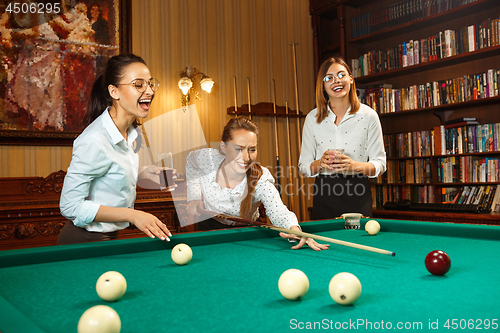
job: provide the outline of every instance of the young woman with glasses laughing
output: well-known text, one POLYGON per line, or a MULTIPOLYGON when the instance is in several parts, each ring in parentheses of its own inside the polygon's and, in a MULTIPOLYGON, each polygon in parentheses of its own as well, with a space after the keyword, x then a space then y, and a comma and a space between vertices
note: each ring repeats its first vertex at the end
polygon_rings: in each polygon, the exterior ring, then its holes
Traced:
POLYGON ((165 225, 154 215, 134 209, 137 180, 148 179, 159 184, 160 167, 150 166, 139 169, 139 158, 133 147, 134 141, 138 138, 137 125, 137 118, 144 118, 148 116, 150 106, 160 82, 152 77, 143 59, 131 54, 123 54, 110 58, 104 71, 97 76, 92 88, 88 108, 83 120, 84 130, 74 142, 72 160, 67 172, 61 194, 60 205, 61 214, 68 219, 58 238, 58 244, 64 244, 113 239, 118 236, 118 231, 125 228, 131 223, 151 238, 157 237, 168 241, 171 234, 165 225))
POLYGON ((338 217, 345 213, 360 213, 366 216, 372 216, 372 202, 369 178, 374 178, 384 173, 386 169, 386 154, 384 148, 382 129, 378 115, 372 108, 359 102, 356 91, 355 83, 350 68, 341 58, 334 57, 326 60, 320 67, 316 84, 316 108, 307 115, 303 130, 302 144, 299 165, 300 172, 307 177, 316 177, 313 196, 313 220, 338 217))

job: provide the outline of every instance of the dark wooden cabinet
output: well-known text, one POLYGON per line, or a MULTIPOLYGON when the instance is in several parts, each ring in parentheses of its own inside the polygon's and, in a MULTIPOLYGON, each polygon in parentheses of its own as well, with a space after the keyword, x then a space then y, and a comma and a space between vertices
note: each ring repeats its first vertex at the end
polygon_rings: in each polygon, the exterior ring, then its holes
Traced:
POLYGON ((334 56, 339 56, 346 59, 346 41, 347 35, 346 31, 347 25, 346 8, 357 8, 375 2, 375 0, 310 0, 310 11, 313 34, 314 66, 314 71, 316 74, 322 62, 328 58, 334 56))
POLYGON ((316 3, 314 6, 311 2, 311 10, 313 33, 313 46, 315 55, 314 64, 315 73, 317 73, 322 62, 328 58, 334 56, 339 56, 345 58, 345 5, 341 4, 326 4, 326 0, 322 3, 319 1, 310 1, 316 3))
MULTIPOLYGON (((53 173, 47 177, 5 178, 0 179, 0 250, 56 245, 57 237, 66 220, 60 213, 59 206, 59 199, 65 174, 64 170, 53 173)), ((184 183, 180 182, 177 188, 175 203, 170 193, 153 190, 138 188, 136 197, 135 208, 148 212, 158 217, 169 229, 173 234, 181 232, 194 231, 194 226, 181 227, 179 216, 186 219, 186 215, 182 212, 178 215, 178 210, 183 210, 185 199, 183 195, 185 188, 184 183)), ((119 239, 127 238, 146 237, 142 232, 133 226, 120 231, 119 239)))
MULTIPOLYGON (((496 0, 440 0, 436 1, 422 0, 414 0, 340 1, 318 1, 310 0, 314 39, 315 65, 316 72, 323 59, 332 55, 341 55, 350 66, 353 60, 368 53, 372 56, 370 65, 379 66, 368 74, 355 78, 357 89, 372 89, 384 86, 395 89, 399 89, 486 72, 491 69, 500 70, 500 45, 498 45, 498 31, 490 36, 492 40, 496 38, 497 42, 471 52, 466 52, 408 66, 390 69, 383 68, 384 62, 373 59, 384 59, 383 51, 395 49, 401 44, 426 39, 446 30, 458 31, 468 26, 491 21, 500 17, 500 2, 496 0), (370 15, 371 23, 371 32, 359 35, 359 18, 364 15, 370 15), (384 20, 395 15, 401 15, 401 10, 406 11, 406 20, 388 22, 384 20), (374 22, 383 22, 378 26, 373 26, 374 22), (402 4, 410 7, 399 8, 402 4), (381 55, 376 58, 379 50, 381 55)), ((426 131, 432 134, 432 130, 443 125, 450 120, 465 117, 474 117, 482 124, 491 124, 500 123, 500 95, 433 106, 417 107, 404 111, 383 113, 378 110, 383 129, 385 135, 426 131)), ((433 202, 441 203, 441 193, 448 188, 469 185, 498 186, 500 182, 464 183, 460 182, 442 183, 439 178, 440 158, 449 157, 477 156, 491 158, 500 158, 500 152, 496 150, 479 153, 432 154, 427 156, 403 157, 415 163, 424 158, 430 160, 431 178, 428 183, 411 183, 393 182, 390 186, 411 188, 421 186, 432 186, 433 202)), ((475 223, 485 221, 490 224, 500 224, 500 214, 481 214, 427 213, 423 214, 382 210, 380 203, 373 213, 381 217, 406 217, 412 219, 420 218, 431 221, 447 220, 475 223)), ((397 163, 402 157, 390 157, 387 161, 397 163)), ((389 184, 380 183, 372 185, 376 188, 382 188, 389 184)))

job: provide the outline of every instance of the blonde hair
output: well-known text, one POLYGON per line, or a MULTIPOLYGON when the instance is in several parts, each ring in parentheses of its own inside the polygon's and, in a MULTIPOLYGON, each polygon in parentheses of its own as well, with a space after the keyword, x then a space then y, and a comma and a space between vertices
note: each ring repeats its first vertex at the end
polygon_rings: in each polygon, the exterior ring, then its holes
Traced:
MULTIPOLYGON (((324 89, 324 82, 323 80, 328 70, 332 64, 337 63, 344 67, 348 73, 351 78, 352 74, 351 70, 347 64, 342 58, 338 57, 331 57, 323 62, 319 69, 316 84, 316 91, 317 123, 321 123, 328 115, 328 110, 327 106, 329 98, 324 89)), ((360 103, 356 91, 356 85, 353 79, 350 89, 349 94, 349 98, 351 106, 350 114, 356 113, 360 107, 360 103)))
MULTIPOLYGON (((259 164, 254 162, 251 165, 246 172, 247 180, 247 194, 241 203, 240 210, 240 217, 251 219, 250 212, 252 207, 253 199, 256 185, 263 173, 262 168, 259 164)), ((225 126, 222 135, 221 142, 228 142, 233 139, 233 135, 234 131, 242 129, 255 133, 258 137, 259 133, 257 125, 251 120, 245 117, 238 117, 230 120, 225 126)))

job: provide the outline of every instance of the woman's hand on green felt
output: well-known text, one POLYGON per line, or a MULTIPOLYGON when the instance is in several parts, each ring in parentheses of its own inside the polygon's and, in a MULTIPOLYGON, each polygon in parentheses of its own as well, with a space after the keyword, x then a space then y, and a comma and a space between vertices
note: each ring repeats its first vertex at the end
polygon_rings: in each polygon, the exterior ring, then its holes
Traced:
MULTIPOLYGON (((314 239, 305 237, 301 237, 293 234, 289 234, 282 232, 280 234, 281 237, 286 239, 298 241, 298 245, 292 246, 292 249, 300 249, 306 244, 311 248, 316 251, 327 250, 329 249, 329 244, 323 244, 317 243, 314 239)), ((297 226, 293 226, 289 229, 300 231, 302 230, 297 226)))

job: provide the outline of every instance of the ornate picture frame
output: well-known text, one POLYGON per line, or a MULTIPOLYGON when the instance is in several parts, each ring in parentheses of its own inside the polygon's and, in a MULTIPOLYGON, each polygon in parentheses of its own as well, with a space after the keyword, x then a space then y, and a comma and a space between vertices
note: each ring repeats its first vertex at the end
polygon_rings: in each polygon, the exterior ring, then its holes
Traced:
POLYGON ((131 52, 131 0, 10 0, 0 7, 0 144, 9 145, 71 145, 82 129, 82 119, 86 109, 90 92, 94 79, 110 57, 117 54, 131 52))

